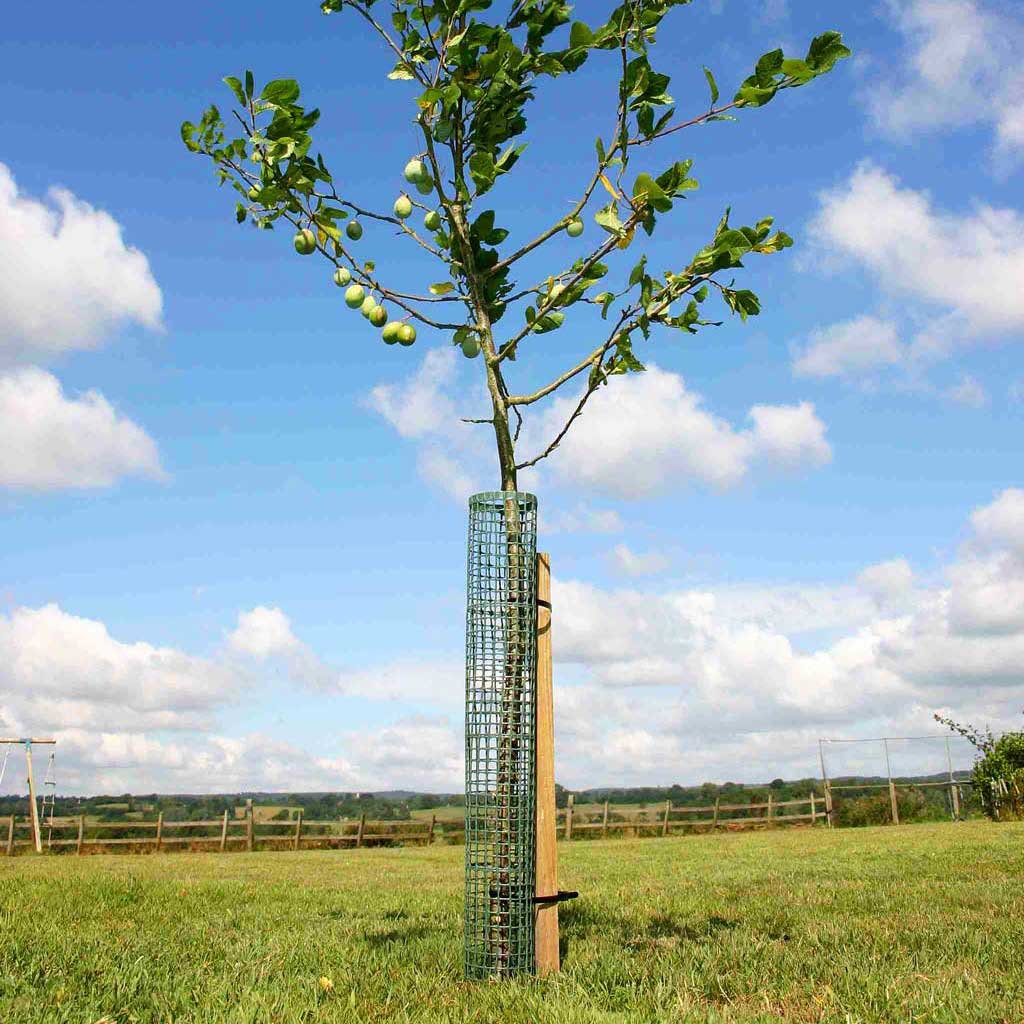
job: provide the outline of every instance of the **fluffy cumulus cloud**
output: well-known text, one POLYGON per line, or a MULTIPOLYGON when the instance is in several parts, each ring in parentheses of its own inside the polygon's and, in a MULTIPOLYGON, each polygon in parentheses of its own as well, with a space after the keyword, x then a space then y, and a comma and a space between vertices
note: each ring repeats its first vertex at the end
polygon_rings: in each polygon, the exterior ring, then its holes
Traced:
MULTIPOLYGON (((765 778, 814 774, 818 737, 913 735, 934 730, 934 711, 998 729, 1019 728, 1024 693, 1024 491, 1011 487, 971 513, 965 540, 948 565, 922 573, 899 557, 867 566, 850 580, 827 583, 738 583, 675 589, 644 589, 640 581, 610 590, 581 579, 554 579, 558 778, 571 788, 601 784, 765 778)), ((458 659, 404 656, 378 665, 342 669, 311 678, 327 715, 340 722, 330 739, 299 745, 267 733, 224 734, 240 693, 251 703, 280 682, 266 673, 273 664, 284 666, 286 690, 312 682, 302 658, 314 659, 281 609, 266 604, 243 612, 220 650, 209 657, 112 635, 105 625, 52 605, 0 615, 0 729, 12 732, 53 731, 60 741, 63 785, 78 791, 413 788, 454 791, 460 786, 462 669, 458 659), (375 701, 384 718, 360 729, 351 722, 346 701, 375 701)), ((900 754, 899 771, 942 770, 944 746, 900 754)), ((955 755, 966 766, 966 748, 955 755)))
MULTIPOLYGON (((902 300, 901 316, 864 315, 816 329, 795 351, 793 366, 797 374, 816 377, 859 377, 895 368, 912 374, 979 341, 1017 337, 1024 326, 1024 291, 1016 284, 1024 278, 1024 218, 1018 210, 976 202, 965 210, 940 209, 926 192, 907 186, 894 175, 868 161, 863 163, 841 184, 821 194, 819 208, 809 228, 822 262, 834 267, 852 266, 864 272, 880 292, 902 300)), ((966 404, 983 405, 986 397, 978 384, 966 376, 959 385, 946 391, 947 398, 966 404)))
POLYGON ((122 325, 135 322, 151 329, 160 327, 162 298, 144 254, 125 244, 120 227, 110 215, 87 204, 65 190, 53 189, 46 202, 20 194, 10 170, 0 163, 0 386, 0 431, 5 439, 0 451, 0 490, 37 491, 107 487, 123 476, 162 476, 156 445, 142 428, 117 412, 102 394, 92 389, 77 397, 67 396, 56 377, 33 363, 45 363, 68 351, 95 348, 122 325))
POLYGON ((639 577, 661 573, 668 568, 670 563, 667 557, 658 551, 638 552, 633 551, 628 545, 623 543, 615 546, 609 554, 609 562, 614 570, 624 575, 632 577, 639 577))
MULTIPOLYGON (((581 417, 551 458, 551 471, 564 482, 617 498, 635 498, 668 491, 694 481, 722 490, 739 484, 755 467, 772 468, 822 465, 831 459, 831 449, 825 437, 825 427, 810 403, 787 406, 754 405, 749 412, 750 426, 739 428, 706 409, 702 396, 688 389, 682 377, 651 364, 646 373, 617 377, 593 399, 590 414, 581 417)), ((547 436, 570 416, 576 400, 568 397, 555 400, 544 417, 541 430, 531 430, 530 435, 547 436)))
POLYGON ((96 209, 64 189, 53 189, 45 202, 20 193, 9 167, 0 163, 0 264, 5 269, 0 278, 0 361, 44 361, 69 350, 93 348, 123 324, 134 322, 153 329, 161 326, 162 296, 144 254, 124 242, 120 225, 106 212, 96 209))
POLYGON ((880 84, 875 80, 867 97, 870 111, 877 127, 894 139, 910 141, 922 131, 947 131, 957 127, 984 126, 992 130, 997 169, 1005 169, 1015 163, 1024 147, 1024 74, 1019 57, 1024 40, 1024 19, 1009 16, 1014 7, 981 0, 887 0, 888 21, 903 37, 906 49, 902 59, 892 62, 880 84))
POLYGON ((5 439, 0 448, 0 489, 37 492, 71 488, 80 489, 107 487, 124 476, 141 476, 159 479, 164 476, 155 442, 141 427, 117 412, 103 396, 94 390, 73 398, 65 394, 56 376, 36 367, 24 367, 0 376, 0 421, 5 439))

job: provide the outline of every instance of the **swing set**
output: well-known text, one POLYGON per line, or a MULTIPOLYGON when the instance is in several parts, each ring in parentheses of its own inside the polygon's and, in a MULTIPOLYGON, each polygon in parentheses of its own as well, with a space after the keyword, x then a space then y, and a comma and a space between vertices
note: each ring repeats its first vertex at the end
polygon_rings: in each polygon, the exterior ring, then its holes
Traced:
POLYGON ((41 821, 45 820, 49 810, 49 825, 52 833, 55 802, 56 784, 54 776, 55 768, 55 753, 51 751, 48 763, 41 806, 37 805, 32 756, 33 745, 55 745, 57 740, 50 738, 0 738, 0 745, 5 748, 3 761, 0 767, 0 786, 2 784, 12 746, 24 746, 25 750, 30 809, 33 838, 36 852, 42 853, 41 821))

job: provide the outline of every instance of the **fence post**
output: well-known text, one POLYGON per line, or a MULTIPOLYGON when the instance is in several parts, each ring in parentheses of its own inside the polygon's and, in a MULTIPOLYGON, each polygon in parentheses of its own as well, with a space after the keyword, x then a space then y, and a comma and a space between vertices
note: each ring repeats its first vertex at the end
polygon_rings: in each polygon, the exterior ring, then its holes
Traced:
POLYGON ((356 840, 356 846, 357 848, 361 847, 365 825, 366 815, 365 811, 363 811, 360 818, 356 840))
POLYGON ((716 796, 714 808, 713 820, 712 821, 713 829, 717 829, 718 825, 720 801, 720 796, 716 796))
POLYGON ((767 800, 767 811, 766 815, 767 821, 767 827, 772 827, 773 821, 773 794, 769 792, 767 800))
POLYGON ((609 800, 607 798, 604 804, 602 828, 602 838, 606 840, 608 833, 609 800))
POLYGON ((254 811, 251 798, 246 800, 246 847, 248 852, 253 852, 254 848, 254 811))
POLYGON ((569 794, 567 803, 566 812, 565 837, 568 841, 572 839, 573 821, 574 795, 569 794))
POLYGON ((161 810, 158 815, 156 830, 156 838, 155 843, 157 852, 161 851, 162 843, 163 813, 161 810))
POLYGON ((669 823, 669 817, 671 809, 671 800, 667 799, 665 806, 662 828, 662 837, 666 837, 668 835, 669 823))
POLYGON ((436 822, 436 811, 432 815, 431 821, 427 837, 427 847, 432 844, 436 822))
POLYGON ((78 823, 78 830, 76 850, 76 855, 81 855, 84 841, 84 831, 85 815, 80 813, 78 823))
POLYGON ((6 856, 13 856, 14 840, 15 817, 12 813, 8 820, 8 832, 6 846, 6 856))
POLYGON ((825 799, 826 815, 827 825, 830 829, 834 827, 833 816, 834 818, 833 802, 830 781, 825 780, 825 791, 824 795, 825 799))
POLYGON ((892 820, 892 824, 897 826, 900 824, 897 800, 896 789, 894 781, 890 778, 889 781, 889 789, 892 820))
POLYGON ((816 800, 814 790, 810 791, 809 800, 811 812, 811 822, 812 828, 816 821, 817 814, 816 807, 816 800))
POLYGON ((300 849, 302 822, 303 822, 303 808, 300 807, 297 816, 293 847, 296 851, 300 849))
POLYGON ((951 753, 949 736, 945 736, 945 741, 949 779, 952 820, 959 820, 960 816, 959 797, 959 793, 955 784, 951 753))
POLYGON ((953 820, 960 820, 960 805, 959 788, 955 783, 951 783, 950 790, 951 790, 952 806, 953 820))
POLYGON ((226 846, 228 823, 228 817, 229 811, 225 809, 223 816, 219 850, 222 854, 226 850, 226 846))

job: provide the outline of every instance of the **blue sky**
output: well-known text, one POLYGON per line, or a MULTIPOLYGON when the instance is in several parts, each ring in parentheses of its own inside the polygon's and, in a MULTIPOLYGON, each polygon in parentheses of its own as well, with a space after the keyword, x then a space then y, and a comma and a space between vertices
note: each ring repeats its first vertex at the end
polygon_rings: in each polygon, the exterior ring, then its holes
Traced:
MULTIPOLYGON (((426 330, 412 349, 389 348, 341 302, 326 265, 295 256, 287 232, 260 234, 234 224, 233 199, 179 142, 178 125, 213 101, 229 107, 223 74, 300 78, 306 101, 324 110, 317 141, 347 193, 387 210, 415 145, 409 86, 383 78, 391 64, 354 16, 321 17, 313 0, 281 8, 258 2, 180 5, 174 18, 139 4, 52 4, 44 21, 27 8, 7 13, 0 55, 6 78, 0 176, 0 553, 0 731, 57 733, 65 789, 459 788, 466 493, 497 486, 484 428, 457 421, 481 413, 480 369, 426 330)), ((976 0, 916 0, 896 5, 700 0, 668 18, 656 53, 682 114, 705 107, 704 62, 729 94, 761 53, 778 45, 798 56, 817 31, 839 28, 855 54, 827 77, 729 123, 681 132, 656 162, 691 157, 701 186, 648 246, 656 268, 700 248, 727 204, 742 224, 770 213, 797 241, 785 254, 752 262, 743 280, 762 295, 763 315, 691 337, 658 336, 641 354, 652 369, 602 393, 556 461, 523 483, 538 493, 556 581, 560 780, 574 786, 811 774, 818 736, 930 732, 935 709, 1011 728, 1024 702, 1024 501, 1020 471, 1024 407, 1021 75, 1014 55, 1024 27, 1012 5, 976 0)), ((613 83, 600 53, 573 79, 545 84, 530 111, 529 150, 492 196, 513 245, 559 217, 593 168, 593 140, 611 121, 613 83)), ((518 391, 588 350, 590 321, 569 322, 516 363, 518 391)), ((422 286, 443 276, 398 240, 368 230, 360 250, 400 285, 422 286)), ((540 442, 556 415, 541 411, 525 434, 540 442)))

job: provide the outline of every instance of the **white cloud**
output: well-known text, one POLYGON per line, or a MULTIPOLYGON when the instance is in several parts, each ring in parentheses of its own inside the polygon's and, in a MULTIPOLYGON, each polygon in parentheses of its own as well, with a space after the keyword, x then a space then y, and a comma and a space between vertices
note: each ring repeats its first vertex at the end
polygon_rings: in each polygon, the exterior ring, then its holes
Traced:
POLYGON ((841 185, 820 195, 821 207, 810 228, 818 244, 828 252, 850 260, 873 274, 880 289, 909 296, 934 309, 957 312, 973 331, 1007 331, 1024 327, 1024 291, 1018 284, 1024 277, 1024 219, 1016 210, 977 203, 970 212, 953 212, 936 209, 927 193, 902 186, 896 177, 866 161, 841 185))
POLYGON ((1017 488, 1007 488, 990 504, 974 511, 971 516, 971 522, 979 543, 991 547, 1007 549, 1018 558, 1024 559, 1024 490, 1017 488))
POLYGON ((584 505, 579 505, 572 509, 547 515, 543 505, 539 510, 540 521, 538 529, 540 534, 565 533, 584 533, 607 534, 621 532, 624 528, 623 520, 617 510, 596 508, 584 505))
POLYGON ((47 491, 65 488, 95 488, 108 486, 125 476, 144 476, 160 479, 163 475, 155 443, 139 425, 119 415, 102 394, 92 390, 75 399, 66 397, 59 382, 51 373, 27 366, 0 376, 0 423, 4 436, 0 451, 0 488, 30 491, 47 491))
POLYGON ((624 543, 615 546, 609 554, 609 559, 613 568, 621 574, 632 577, 638 577, 657 574, 667 569, 670 563, 664 555, 656 551, 636 553, 624 543))
POLYGON ((48 203, 19 194, 10 168, 0 163, 0 332, 0 362, 48 360, 66 351, 93 348, 119 326, 133 321, 153 329, 160 327, 162 296, 143 253, 124 244, 121 228, 110 215, 87 204, 64 189, 52 189, 48 203))
POLYGON ((973 376, 964 375, 958 384, 948 389, 946 393, 950 400, 958 404, 973 408, 982 408, 986 406, 989 400, 988 395, 983 386, 973 376))
POLYGON ((249 611, 239 613, 237 627, 228 635, 228 644, 234 650, 260 660, 276 655, 293 651, 299 646, 299 642, 292 632, 290 619, 280 608, 274 607, 258 606, 249 611))
POLYGON ((481 492, 486 488, 466 470, 465 460, 460 460, 438 447, 429 444, 421 450, 418 456, 417 465, 421 478, 454 500, 465 505, 472 494, 481 492))
POLYGON ((826 377, 862 374, 901 362, 904 355, 895 323, 866 315, 812 331, 806 345, 794 358, 793 369, 799 376, 826 377))
POLYGON ((862 588, 880 599, 885 600, 904 595, 912 588, 914 581, 913 569, 905 558, 897 558, 867 567, 858 574, 857 581, 862 588))
POLYGON ((429 435, 450 434, 461 416, 448 393, 453 382, 456 359, 454 348, 436 348, 428 351, 420 367, 408 380, 401 384, 382 384, 374 387, 369 394, 369 406, 386 419, 403 438, 421 438, 429 435))
MULTIPOLYGON (((754 405, 749 413, 754 429, 740 430, 705 409, 702 396, 688 389, 682 377, 651 364, 645 373, 616 377, 592 399, 586 415, 581 418, 549 460, 553 470, 564 482, 621 498, 634 498, 671 490, 694 479, 721 490, 736 485, 749 474, 753 462, 820 465, 832 456, 824 435, 824 427, 809 402, 793 406, 754 405)), ((555 400, 538 426, 530 428, 529 437, 534 445, 557 429, 568 418, 578 399, 566 397, 555 400)))
POLYGON ((873 81, 867 104, 876 124, 884 133, 899 140, 913 140, 915 132, 944 130, 979 125, 989 126, 994 132, 996 161, 1005 170, 1024 147, 1024 77, 1019 58, 1024 41, 1024 22, 1006 17, 976 0, 888 0, 889 21, 904 37, 908 53, 890 64, 898 70, 880 83, 873 81))

